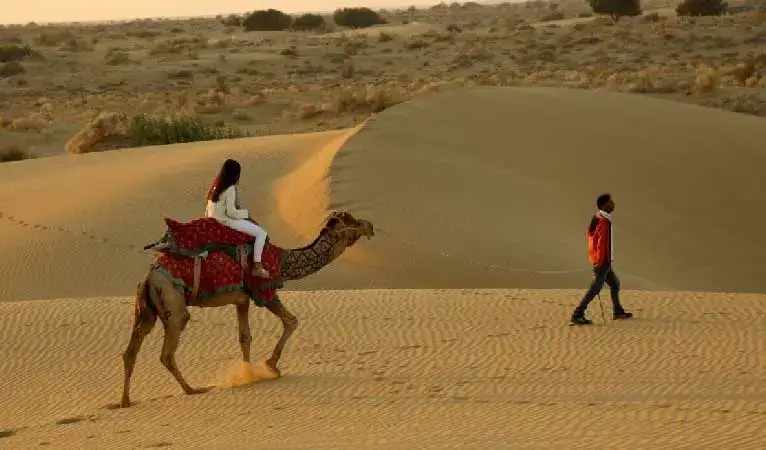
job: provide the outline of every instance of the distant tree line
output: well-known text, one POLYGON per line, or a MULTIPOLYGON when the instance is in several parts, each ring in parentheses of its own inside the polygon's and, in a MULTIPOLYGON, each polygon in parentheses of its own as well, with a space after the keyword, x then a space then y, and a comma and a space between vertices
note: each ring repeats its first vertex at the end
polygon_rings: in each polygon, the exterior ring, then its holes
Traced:
MULTIPOLYGON (((309 13, 300 15, 294 17, 276 9, 266 9, 253 11, 242 16, 232 15, 220 19, 222 23, 228 26, 241 26, 247 31, 281 31, 286 30, 301 31, 322 30, 327 28, 327 22, 324 16, 309 13)), ((375 11, 365 7, 338 8, 331 17, 335 25, 352 28, 365 28, 387 22, 375 11)))
MULTIPOLYGON (((640 0, 587 0, 594 13, 610 16, 613 20, 617 21, 622 17, 628 16, 628 17, 641 15, 642 11, 640 0)), ((721 15, 727 12, 728 5, 726 1, 720 0, 683 0, 676 8, 676 14, 679 16, 708 16, 721 15)))

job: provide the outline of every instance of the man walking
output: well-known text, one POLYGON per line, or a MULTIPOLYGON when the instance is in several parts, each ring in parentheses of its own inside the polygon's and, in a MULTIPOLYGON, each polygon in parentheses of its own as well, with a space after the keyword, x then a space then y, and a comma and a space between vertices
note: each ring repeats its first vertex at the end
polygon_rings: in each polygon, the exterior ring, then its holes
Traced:
POLYGON ((633 314, 625 311, 619 300, 620 282, 613 269, 612 213, 615 207, 614 203, 610 194, 604 193, 597 198, 598 211, 593 217, 587 230, 589 259, 593 267, 594 277, 590 287, 572 314, 571 323, 575 325, 589 325, 594 323, 585 317, 585 311, 592 300, 599 294, 605 282, 609 285, 613 308, 613 316, 615 320, 632 318, 633 314))

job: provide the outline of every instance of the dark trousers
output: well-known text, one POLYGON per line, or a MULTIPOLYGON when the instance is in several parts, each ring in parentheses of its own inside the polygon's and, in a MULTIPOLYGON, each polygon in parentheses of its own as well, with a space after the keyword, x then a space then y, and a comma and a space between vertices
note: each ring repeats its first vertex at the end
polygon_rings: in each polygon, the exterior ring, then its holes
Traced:
POLYGON ((591 284, 574 313, 575 316, 583 316, 586 310, 591 301, 599 294, 603 287, 604 283, 609 285, 614 314, 623 312, 623 308, 619 300, 620 282, 611 265, 604 266, 598 266, 594 268, 594 277, 591 284))

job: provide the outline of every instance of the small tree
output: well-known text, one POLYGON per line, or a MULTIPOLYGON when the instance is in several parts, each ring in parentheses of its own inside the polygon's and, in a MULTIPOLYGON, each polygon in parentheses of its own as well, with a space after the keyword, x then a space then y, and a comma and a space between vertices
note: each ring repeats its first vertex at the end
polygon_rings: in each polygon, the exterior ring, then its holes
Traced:
POLYGON ((291 25, 292 19, 290 16, 280 11, 273 9, 266 10, 260 10, 252 12, 245 17, 242 23, 243 26, 246 31, 280 31, 288 29, 291 25))
POLYGON ((353 8, 344 8, 336 10, 333 15, 333 20, 338 25, 353 28, 363 28, 386 23, 386 22, 377 12, 365 7, 357 7, 353 8))
POLYGON ((32 56, 32 51, 29 46, 25 45, 17 45, 0 45, 0 62, 20 61, 27 57, 32 56))
POLYGON ((293 30, 301 31, 322 29, 326 27, 326 23, 324 18, 320 15, 307 13, 297 17, 293 20, 292 27, 293 30))
POLYGON ((640 0, 588 0, 589 3, 594 13, 598 14, 609 15, 615 22, 624 16, 637 16, 642 14, 640 3, 640 0))
POLYGON ((676 12, 678 16, 715 16, 724 14, 727 10, 728 6, 727 2, 720 0, 685 0, 676 7, 676 12))

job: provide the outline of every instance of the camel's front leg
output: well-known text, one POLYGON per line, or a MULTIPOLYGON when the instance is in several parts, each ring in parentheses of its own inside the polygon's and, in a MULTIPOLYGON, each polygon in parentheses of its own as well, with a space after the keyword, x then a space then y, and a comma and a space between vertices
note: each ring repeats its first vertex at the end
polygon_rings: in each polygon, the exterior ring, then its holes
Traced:
POLYGON ((246 362, 251 362, 251 345, 252 339, 249 321, 249 299, 246 299, 244 303, 240 304, 236 304, 237 315, 239 331, 239 340, 241 348, 243 361, 246 362))
POLYGON ((190 319, 190 315, 186 307, 184 297, 174 290, 164 290, 159 293, 162 298, 162 302, 155 303, 164 307, 159 313, 161 319, 164 326, 164 340, 160 358, 161 362, 173 376, 180 385, 185 393, 190 395, 207 392, 210 388, 196 389, 192 388, 186 381, 177 366, 175 358, 175 353, 178 347, 181 335, 187 324, 190 319))
POLYGON ((281 302, 278 297, 276 297, 274 303, 267 308, 280 319, 283 325, 283 332, 273 351, 271 358, 266 361, 267 366, 279 376, 280 372, 277 366, 283 350, 287 341, 298 326, 298 319, 287 310, 281 302))

